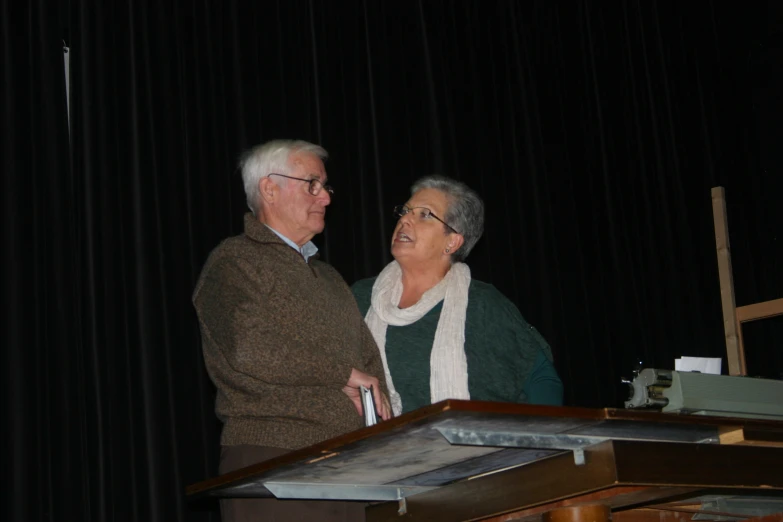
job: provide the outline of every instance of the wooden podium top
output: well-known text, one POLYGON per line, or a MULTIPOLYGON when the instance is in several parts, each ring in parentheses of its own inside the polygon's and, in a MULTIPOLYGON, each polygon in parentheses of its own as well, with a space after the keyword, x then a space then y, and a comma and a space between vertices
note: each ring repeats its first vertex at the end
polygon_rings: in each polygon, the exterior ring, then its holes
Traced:
MULTIPOLYGON (((301 498, 391 501, 368 508, 368 520, 399 520, 400 511, 409 520, 475 520, 591 492, 627 486, 654 486, 662 492, 672 493, 704 488, 783 489, 783 421, 691 416, 633 410, 554 407, 475 401, 447 400, 304 449, 189 486, 187 496, 301 498)), ((625 501, 639 502, 638 491, 625 501)), ((643 498, 663 498, 663 494, 651 497, 647 488, 643 498)))

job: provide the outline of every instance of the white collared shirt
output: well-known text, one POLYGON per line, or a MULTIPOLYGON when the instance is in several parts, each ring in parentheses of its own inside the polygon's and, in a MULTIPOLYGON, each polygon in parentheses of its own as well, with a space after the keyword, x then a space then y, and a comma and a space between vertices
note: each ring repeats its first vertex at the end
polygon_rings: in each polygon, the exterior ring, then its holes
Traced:
POLYGON ((297 244, 279 232, 268 225, 264 224, 268 228, 287 244, 293 248, 302 255, 306 262, 309 262, 309 258, 316 254, 319 251, 315 244, 311 241, 309 241, 304 245, 300 248, 297 244))

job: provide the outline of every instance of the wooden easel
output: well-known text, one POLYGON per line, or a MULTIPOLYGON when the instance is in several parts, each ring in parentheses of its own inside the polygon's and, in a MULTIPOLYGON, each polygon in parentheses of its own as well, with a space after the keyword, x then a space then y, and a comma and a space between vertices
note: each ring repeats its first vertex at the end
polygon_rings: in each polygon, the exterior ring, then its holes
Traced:
POLYGON ((725 197, 724 187, 714 187, 711 191, 717 254, 722 307, 729 371, 729 375, 747 375, 747 371, 742 333, 742 323, 783 315, 783 298, 737 307, 735 301, 725 197))

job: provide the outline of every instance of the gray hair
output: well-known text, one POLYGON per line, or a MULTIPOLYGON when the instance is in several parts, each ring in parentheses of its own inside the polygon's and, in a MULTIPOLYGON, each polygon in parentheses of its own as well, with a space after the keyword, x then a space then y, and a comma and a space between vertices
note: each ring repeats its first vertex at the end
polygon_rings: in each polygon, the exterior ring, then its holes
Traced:
MULTIPOLYGON (((461 261, 465 259, 483 234, 484 226, 484 203, 478 194, 462 182, 440 175, 430 175, 421 178, 415 182, 411 188, 411 195, 421 190, 429 188, 441 191, 447 196, 448 206, 444 220, 459 233, 463 236, 464 240, 462 247, 452 254, 452 262, 461 261)), ((449 233, 448 228, 444 226, 444 232, 449 233)))
POLYGON ((291 156, 298 153, 306 153, 315 155, 323 161, 328 158, 328 153, 323 147, 301 140, 273 140, 256 146, 241 155, 238 166, 241 171, 248 206, 255 216, 260 207, 259 181, 273 173, 288 175, 292 169, 289 161, 291 156))

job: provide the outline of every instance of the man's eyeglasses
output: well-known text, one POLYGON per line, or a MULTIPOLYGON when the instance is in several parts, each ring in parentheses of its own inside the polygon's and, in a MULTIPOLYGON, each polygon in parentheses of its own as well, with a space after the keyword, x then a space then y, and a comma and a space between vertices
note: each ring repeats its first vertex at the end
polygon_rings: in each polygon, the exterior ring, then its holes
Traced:
POLYGON ((293 177, 277 173, 270 173, 269 176, 278 176, 283 177, 289 179, 301 181, 309 183, 308 191, 311 195, 315 196, 319 195, 322 190, 326 190, 330 195, 330 196, 334 194, 333 188, 329 185, 324 185, 318 178, 308 179, 293 177))
POLYGON ((439 221, 455 233, 459 234, 459 232, 436 215, 428 208, 424 207, 419 207, 409 208, 404 205, 399 205, 394 207, 393 211, 396 218, 401 218, 411 212, 419 221, 424 221, 430 218, 433 218, 439 221))

